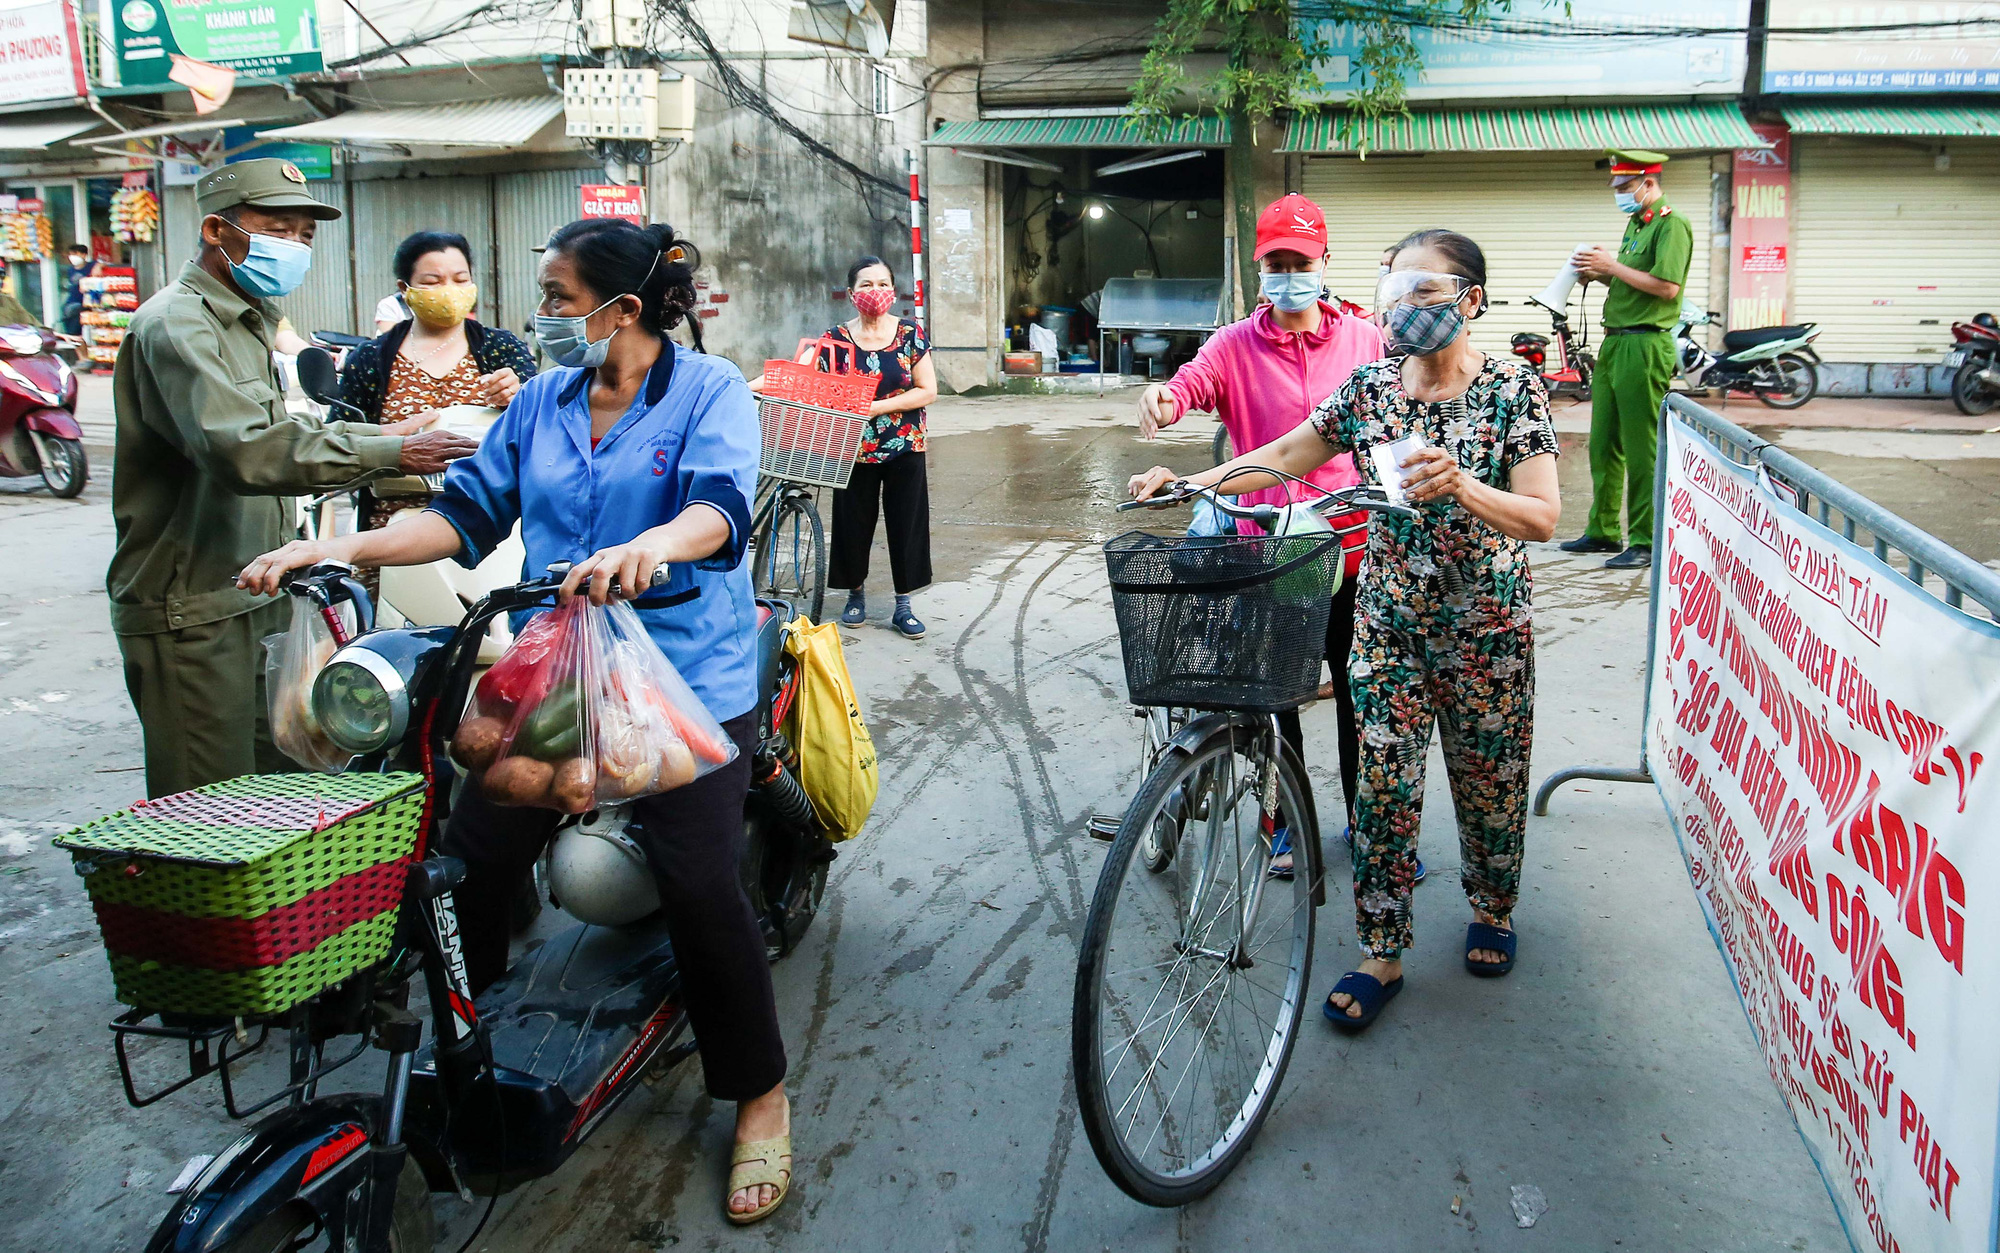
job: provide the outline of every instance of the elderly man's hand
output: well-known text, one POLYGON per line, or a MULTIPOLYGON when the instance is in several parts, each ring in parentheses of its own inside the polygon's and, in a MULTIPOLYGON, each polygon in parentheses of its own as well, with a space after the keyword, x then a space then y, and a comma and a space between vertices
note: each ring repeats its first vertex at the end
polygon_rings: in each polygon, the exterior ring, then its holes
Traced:
POLYGON ((477 453, 479 442, 449 431, 429 431, 405 438, 401 449, 400 468, 405 474, 424 475, 440 473, 453 461, 477 453))

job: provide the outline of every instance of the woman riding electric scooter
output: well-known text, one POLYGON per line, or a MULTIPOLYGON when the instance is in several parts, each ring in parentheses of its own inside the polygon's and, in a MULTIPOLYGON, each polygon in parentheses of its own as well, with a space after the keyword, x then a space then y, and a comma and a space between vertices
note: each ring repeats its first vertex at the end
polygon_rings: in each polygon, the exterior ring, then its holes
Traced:
MULTIPOLYGON (((726 1217, 739 1224, 757 1221, 779 1206, 793 1177, 784 1057, 762 932, 737 875, 756 710, 755 608, 745 555, 758 454, 758 428, 752 395, 731 363, 678 346, 665 334, 685 320, 699 350, 692 271, 671 257, 672 228, 601 219, 575 222, 553 233, 541 261, 538 340, 559 366, 527 382, 474 456, 457 465, 424 515, 395 527, 286 546, 249 564, 238 583, 274 594, 284 573, 328 559, 367 566, 422 564, 448 557, 473 566, 520 521, 529 570, 574 561, 561 592, 606 602, 614 579, 622 589, 647 589, 657 567, 670 567, 671 577, 633 603, 650 635, 737 742, 734 762, 674 792, 636 801, 633 826, 655 875, 710 1095, 739 1105, 726 1217)), ((468 863, 458 906, 472 987, 477 991, 505 969, 509 901, 560 821, 551 811, 497 807, 467 788, 452 815, 442 848, 468 863)))

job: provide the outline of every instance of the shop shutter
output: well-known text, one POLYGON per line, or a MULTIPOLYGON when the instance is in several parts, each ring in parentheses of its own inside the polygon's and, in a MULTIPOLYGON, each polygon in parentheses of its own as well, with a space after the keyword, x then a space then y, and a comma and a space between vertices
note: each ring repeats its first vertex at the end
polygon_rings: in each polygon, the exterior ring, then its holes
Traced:
POLYGON ((1950 325, 1982 311, 2000 311, 2000 252, 1991 245, 2000 193, 2000 142, 1951 140, 1949 169, 1938 170, 1933 148, 1910 141, 1801 137, 1794 139, 1792 285, 1794 320, 1817 322, 1822 331, 1814 346, 1830 362, 1937 362, 1951 344, 1950 325))
MULTIPOLYGON (((1381 252, 1415 230, 1442 226, 1471 236, 1487 255, 1489 295, 1495 306, 1474 326, 1478 344, 1488 352, 1505 355, 1513 332, 1550 333, 1549 314, 1526 301, 1543 290, 1579 243, 1617 245, 1624 223, 1610 197, 1606 178, 1587 153, 1528 154, 1436 154, 1413 157, 1313 158, 1306 161, 1302 190, 1326 211, 1330 235, 1329 287, 1341 297, 1370 306, 1381 252)), ((1707 158, 1695 154, 1668 165, 1665 185, 1670 200, 1694 227, 1694 252, 1683 296, 1707 308, 1711 199, 1707 158)), ((1589 336, 1599 341, 1602 286, 1586 287, 1589 336)), ((1571 297, 1571 318, 1576 318, 1577 298, 1571 297)))
POLYGON ((603 179, 601 168, 545 170, 498 175, 494 181, 498 232, 496 254, 499 312, 495 323, 519 334, 532 315, 540 297, 536 284, 540 254, 535 252, 555 229, 580 217, 582 185, 603 179))

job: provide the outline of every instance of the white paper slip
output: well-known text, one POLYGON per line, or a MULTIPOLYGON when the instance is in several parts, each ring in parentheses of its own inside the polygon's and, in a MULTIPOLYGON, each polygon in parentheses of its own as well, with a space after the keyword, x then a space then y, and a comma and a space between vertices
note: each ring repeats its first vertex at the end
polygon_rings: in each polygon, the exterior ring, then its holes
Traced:
POLYGON ((1400 463, 1428 445, 1422 434, 1414 433, 1400 439, 1372 446, 1369 451, 1376 475, 1390 503, 1401 505, 1407 503, 1402 481, 1408 472, 1400 463))

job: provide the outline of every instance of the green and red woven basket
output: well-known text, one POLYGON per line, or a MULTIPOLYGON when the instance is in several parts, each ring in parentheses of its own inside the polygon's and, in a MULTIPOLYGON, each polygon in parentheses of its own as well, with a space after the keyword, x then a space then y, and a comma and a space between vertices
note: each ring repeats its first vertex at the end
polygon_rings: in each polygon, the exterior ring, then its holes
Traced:
POLYGON ((414 773, 252 775, 144 802, 88 824, 58 839, 84 878, 107 950, 119 1001, 147 1010, 232 1018, 280 1013, 387 956, 424 812, 423 778, 414 773))

